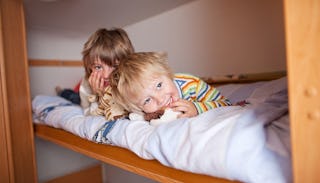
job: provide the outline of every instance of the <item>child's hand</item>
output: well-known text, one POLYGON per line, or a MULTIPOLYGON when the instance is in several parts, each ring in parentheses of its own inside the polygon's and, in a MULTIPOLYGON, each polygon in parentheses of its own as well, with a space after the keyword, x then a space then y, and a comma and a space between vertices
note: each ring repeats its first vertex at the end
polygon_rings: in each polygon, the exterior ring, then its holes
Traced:
POLYGON ((197 109, 196 108, 192 102, 184 99, 178 99, 178 100, 172 103, 171 103, 170 107, 175 111, 178 111, 182 113, 182 114, 179 115, 178 118, 187 117, 193 117, 197 115, 198 115, 197 109))
POLYGON ((88 80, 92 90, 94 94, 97 94, 101 96, 103 92, 104 88, 104 81, 102 77, 101 78, 101 73, 99 72, 92 72, 88 80))

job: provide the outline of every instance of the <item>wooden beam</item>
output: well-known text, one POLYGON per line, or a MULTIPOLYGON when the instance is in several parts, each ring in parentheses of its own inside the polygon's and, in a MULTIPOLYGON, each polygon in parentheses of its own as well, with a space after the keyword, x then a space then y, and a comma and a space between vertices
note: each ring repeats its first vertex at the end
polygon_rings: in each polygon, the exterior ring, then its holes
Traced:
POLYGON ((58 60, 40 59, 29 59, 29 66, 40 66, 57 67, 81 67, 83 66, 83 62, 79 60, 58 60))
POLYGON ((286 36, 287 60, 288 73, 289 95, 290 122, 291 134, 293 165, 294 182, 320 182, 320 175, 318 170, 320 163, 320 144, 318 139, 320 138, 320 104, 319 100, 320 96, 320 35, 320 0, 285 0, 285 14, 286 36))
POLYGON ((251 83, 261 81, 269 81, 281 78, 282 77, 286 76, 286 71, 275 71, 275 72, 255 73, 248 74, 228 75, 224 76, 208 77, 201 78, 209 84, 216 86, 227 84, 236 83, 251 83))
POLYGON ((1 88, 1 94, 3 98, 0 107, 5 109, 5 129, 1 128, 0 133, 7 134, 6 143, 9 161, 0 163, 9 163, 8 169, 10 176, 10 182, 37 182, 34 139, 31 104, 31 99, 29 83, 29 78, 27 57, 26 38, 24 10, 22 0, 0 0, 0 10, 1 26, 0 33, 2 36, 2 44, 1 48, 2 55, 0 59, 1 64, 1 73, 1 88))

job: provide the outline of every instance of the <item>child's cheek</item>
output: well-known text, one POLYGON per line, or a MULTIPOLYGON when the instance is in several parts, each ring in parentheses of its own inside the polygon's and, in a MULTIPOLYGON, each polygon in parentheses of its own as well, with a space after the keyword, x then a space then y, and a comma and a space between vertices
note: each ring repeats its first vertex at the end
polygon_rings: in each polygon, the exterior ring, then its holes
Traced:
POLYGON ((179 96, 173 96, 173 102, 175 102, 179 100, 179 96))
POLYGON ((91 74, 91 76, 96 77, 97 77, 98 73, 98 71, 94 70, 91 74))

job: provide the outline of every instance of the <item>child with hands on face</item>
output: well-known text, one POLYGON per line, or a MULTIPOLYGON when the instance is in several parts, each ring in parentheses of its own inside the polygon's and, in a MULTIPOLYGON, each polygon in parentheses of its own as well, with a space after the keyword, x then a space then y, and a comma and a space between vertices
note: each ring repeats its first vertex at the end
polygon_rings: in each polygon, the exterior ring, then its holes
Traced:
POLYGON ((92 72, 89 77, 88 80, 89 83, 93 92, 99 95, 102 95, 103 93, 104 88, 108 86, 109 84, 109 76, 112 72, 114 70, 114 66, 110 66, 104 63, 98 58, 97 58, 91 67, 92 72))
POLYGON ((109 86, 109 77, 112 72, 117 66, 121 60, 125 58, 128 55, 134 52, 134 48, 126 32, 122 28, 106 29, 103 28, 98 30, 92 34, 84 45, 84 48, 82 52, 85 72, 85 75, 81 82, 79 92, 80 97, 81 101, 81 105, 84 110, 85 115, 97 114, 97 110, 100 103, 99 98, 101 98, 105 93, 106 88, 109 86))
POLYGON ((231 105, 231 103, 215 88, 206 83, 198 77, 188 74, 179 73, 175 74, 172 73, 168 65, 166 55, 162 53, 152 52, 141 52, 139 53, 132 53, 122 61, 114 71, 110 77, 113 95, 115 100, 127 110, 131 112, 142 114, 147 114, 152 113, 169 108, 176 112, 179 112, 178 118, 187 117, 193 117, 199 114, 214 108, 231 105))

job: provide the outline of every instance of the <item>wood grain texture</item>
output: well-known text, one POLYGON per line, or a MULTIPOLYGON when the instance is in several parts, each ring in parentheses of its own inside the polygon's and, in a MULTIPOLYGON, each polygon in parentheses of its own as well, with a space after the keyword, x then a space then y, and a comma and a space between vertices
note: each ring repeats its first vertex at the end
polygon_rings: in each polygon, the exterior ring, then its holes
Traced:
POLYGON ((39 59, 29 59, 29 66, 42 67, 42 66, 55 67, 83 67, 83 62, 80 60, 57 60, 39 59))
MULTIPOLYGON (((0 172, 0 182, 14 182, 13 166, 12 157, 10 157, 12 153, 11 148, 11 142, 10 133, 7 132, 10 131, 9 126, 9 119, 8 104, 6 86, 5 64, 4 59, 2 34, 0 32, 0 107, 0 131, 1 129, 0 138, 0 172)), ((1 19, 2 14, 0 12, 0 30, 2 30, 2 26, 1 19)))
MULTIPOLYGON (((1 67, 4 66, 1 70, 1 86, 3 91, 2 94, 5 99, 0 107, 5 109, 4 112, 7 117, 5 117, 5 127, 0 129, 0 132, 6 134, 6 148, 8 161, 2 162, 0 163, 9 163, 7 171, 9 171, 10 178, 9 182, 37 182, 35 156, 34 137, 32 121, 31 99, 29 81, 26 42, 25 20, 22 0, 0 0, 1 26, 0 34, 2 35, 2 61, 1 67)), ((3 170, 1 168, 1 175, 3 170)))
POLYGON ((320 15, 320 0, 285 0, 285 16, 286 34, 287 56, 288 75, 289 87, 289 101, 291 129, 291 135, 293 162, 294 182, 320 182, 320 176, 318 168, 320 164, 320 144, 318 139, 320 138, 320 104, 319 100, 320 96, 320 15))

